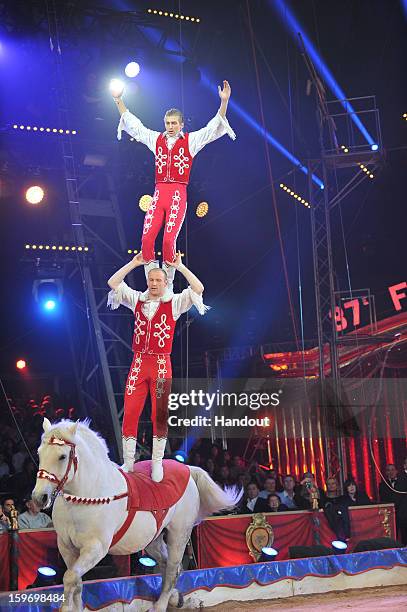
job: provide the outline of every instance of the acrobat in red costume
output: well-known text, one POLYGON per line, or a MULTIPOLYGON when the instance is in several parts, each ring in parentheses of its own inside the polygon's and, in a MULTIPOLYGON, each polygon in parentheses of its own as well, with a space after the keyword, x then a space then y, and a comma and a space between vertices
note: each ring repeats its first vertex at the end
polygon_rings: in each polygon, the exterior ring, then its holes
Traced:
MULTIPOLYGON (((138 118, 128 111, 121 97, 122 91, 112 91, 121 116, 118 128, 118 138, 121 139, 122 130, 126 131, 136 140, 146 145, 155 154, 155 189, 152 201, 145 217, 142 239, 142 250, 144 261, 149 262, 155 260, 155 239, 164 224, 163 247, 163 262, 173 262, 175 258, 176 248, 176 241, 185 217, 187 206, 187 188, 193 161, 197 153, 206 145, 227 133, 232 139, 236 137, 226 118, 226 112, 231 90, 228 81, 223 81, 223 88, 218 87, 221 103, 218 113, 205 127, 195 132, 185 133, 182 130, 184 126, 182 113, 177 109, 171 109, 166 112, 164 119, 166 131, 161 133, 146 128, 138 118)), ((163 268, 167 270, 164 263, 163 268)))
POLYGON ((171 390, 172 369, 170 356, 177 319, 194 305, 202 315, 207 310, 202 299, 203 285, 191 271, 182 264, 180 253, 171 267, 178 269, 191 285, 178 295, 168 290, 168 281, 165 271, 154 266, 146 267, 148 290, 143 293, 130 288, 123 280, 128 273, 135 268, 144 264, 141 253, 119 270, 107 281, 112 290, 109 294, 108 304, 113 310, 123 304, 134 312, 135 320, 133 342, 132 346, 134 354, 126 384, 124 401, 123 444, 124 469, 131 472, 134 462, 139 418, 142 412, 148 393, 151 397, 153 433, 152 469, 152 479, 158 482, 163 478, 162 463, 167 439, 168 421, 168 397, 171 390))

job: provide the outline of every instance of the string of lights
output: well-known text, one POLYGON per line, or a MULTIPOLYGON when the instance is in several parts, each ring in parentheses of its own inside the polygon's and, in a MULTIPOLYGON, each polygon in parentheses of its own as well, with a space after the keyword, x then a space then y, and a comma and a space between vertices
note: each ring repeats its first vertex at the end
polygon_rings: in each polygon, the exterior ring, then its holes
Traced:
POLYGON ((374 177, 373 173, 363 164, 361 163, 359 163, 359 167, 368 175, 370 179, 373 179, 374 177))
POLYGON ((147 13, 160 16, 172 18, 186 21, 186 22, 190 21, 191 22, 200 23, 201 19, 197 17, 193 17, 185 15, 172 12, 149 8, 148 10, 147 8, 147 13))
POLYGON ((75 135, 78 133, 77 130, 71 130, 67 129, 65 130, 61 128, 54 128, 39 126, 41 127, 21 124, 13 124, 12 128, 15 130, 28 131, 44 133, 49 133, 63 135, 69 135, 67 134, 75 135))
POLYGON ((311 208, 311 207, 308 201, 303 198, 298 194, 292 190, 283 183, 278 184, 282 190, 302 204, 307 208, 311 208))
POLYGON ((68 251, 89 252, 92 248, 88 246, 62 245, 51 245, 45 244, 47 245, 39 244, 40 245, 34 244, 25 244, 25 250, 38 250, 66 252, 68 251))

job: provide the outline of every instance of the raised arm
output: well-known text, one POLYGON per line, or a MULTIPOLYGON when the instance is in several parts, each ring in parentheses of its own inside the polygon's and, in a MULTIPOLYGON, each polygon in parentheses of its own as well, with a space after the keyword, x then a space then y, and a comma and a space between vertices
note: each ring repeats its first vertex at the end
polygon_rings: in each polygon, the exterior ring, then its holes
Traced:
POLYGON ((231 89, 230 85, 228 81, 224 80, 222 89, 219 85, 218 90, 219 96, 221 100, 221 104, 218 112, 221 117, 224 118, 226 117, 227 108, 230 96, 231 96, 231 89))
POLYGON ((181 254, 179 251, 174 262, 165 262, 170 266, 175 267, 185 278, 194 292, 199 295, 202 295, 204 290, 204 286, 200 280, 182 263, 181 258, 181 254))
POLYGON ((141 253, 138 253, 133 259, 118 270, 109 278, 108 283, 109 287, 114 290, 118 290, 117 289, 126 276, 128 274, 134 269, 145 264, 141 253))
POLYGON ((124 130, 137 141, 145 145, 154 153, 159 132, 154 131, 144 126, 140 119, 130 112, 127 108, 122 97, 123 89, 112 90, 113 99, 118 109, 121 118, 118 127, 118 139, 121 140, 121 136, 122 130, 124 130))

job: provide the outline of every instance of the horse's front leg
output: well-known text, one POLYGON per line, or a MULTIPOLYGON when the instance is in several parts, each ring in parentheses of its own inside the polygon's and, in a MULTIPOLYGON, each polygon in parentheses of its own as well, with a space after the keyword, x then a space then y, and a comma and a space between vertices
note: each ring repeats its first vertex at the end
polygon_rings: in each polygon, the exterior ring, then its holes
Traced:
MULTIPOLYGON (((79 551, 71 545, 69 546, 58 536, 57 546, 59 551, 68 570, 72 567, 77 560, 79 556, 79 551)), ((74 589, 68 588, 64 585, 64 603, 61 609, 64 612, 73 609, 74 589)))
POLYGON ((63 580, 64 584, 64 589, 65 601, 61 612, 80 612, 83 610, 82 601, 82 576, 96 565, 101 559, 105 557, 108 551, 109 545, 98 539, 94 538, 87 541, 85 545, 79 550, 79 556, 70 568, 65 572, 63 580))

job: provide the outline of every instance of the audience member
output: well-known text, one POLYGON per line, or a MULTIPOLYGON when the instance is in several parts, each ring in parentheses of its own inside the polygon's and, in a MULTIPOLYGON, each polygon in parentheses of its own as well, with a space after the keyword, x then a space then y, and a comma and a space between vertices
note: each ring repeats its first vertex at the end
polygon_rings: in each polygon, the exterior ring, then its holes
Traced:
POLYGON ((245 514, 251 513, 268 512, 269 508, 267 501, 263 498, 259 498, 259 488, 257 482, 250 482, 247 486, 245 495, 243 496, 243 500, 240 507, 240 513, 245 514))
POLYGON ((19 529, 38 529, 45 528, 53 526, 51 518, 45 513, 40 511, 40 509, 34 501, 30 498, 25 501, 25 503, 27 510, 18 516, 18 523, 19 529))
POLYGON ((324 506, 329 502, 334 503, 341 497, 341 493, 337 479, 334 477, 329 477, 326 482, 326 491, 322 498, 324 506))
POLYGON ((259 492, 259 497, 266 499, 268 499, 269 495, 273 493, 276 493, 276 482, 275 478, 269 477, 267 477, 264 482, 263 488, 264 489, 259 492))
POLYGON ((4 514, 3 509, 1 504, 0 506, 0 534, 6 532, 7 532, 10 527, 11 523, 10 522, 10 518, 6 515, 4 514))
POLYGON ((338 503, 348 506, 355 506, 368 505, 373 504, 371 500, 364 491, 359 491, 356 483, 354 479, 350 478, 344 482, 344 494, 339 498, 338 503))
POLYGON ((395 507, 396 521, 399 537, 403 545, 407 545, 407 477, 402 473, 399 477, 395 464, 387 464, 385 470, 385 479, 379 484, 379 497, 381 502, 386 503, 394 503, 395 507))
POLYGON ((295 495, 295 482, 294 477, 290 475, 286 475, 283 480, 283 491, 278 493, 281 502, 289 509, 298 509, 298 506, 296 502, 295 495))
POLYGON ((280 498, 277 493, 270 493, 267 499, 267 502, 269 507, 268 512, 278 512, 287 511, 288 507, 281 503, 280 498))
POLYGON ((5 477, 9 476, 10 472, 10 467, 8 463, 9 462, 6 462, 4 453, 0 452, 0 480, 4 478, 5 477))

